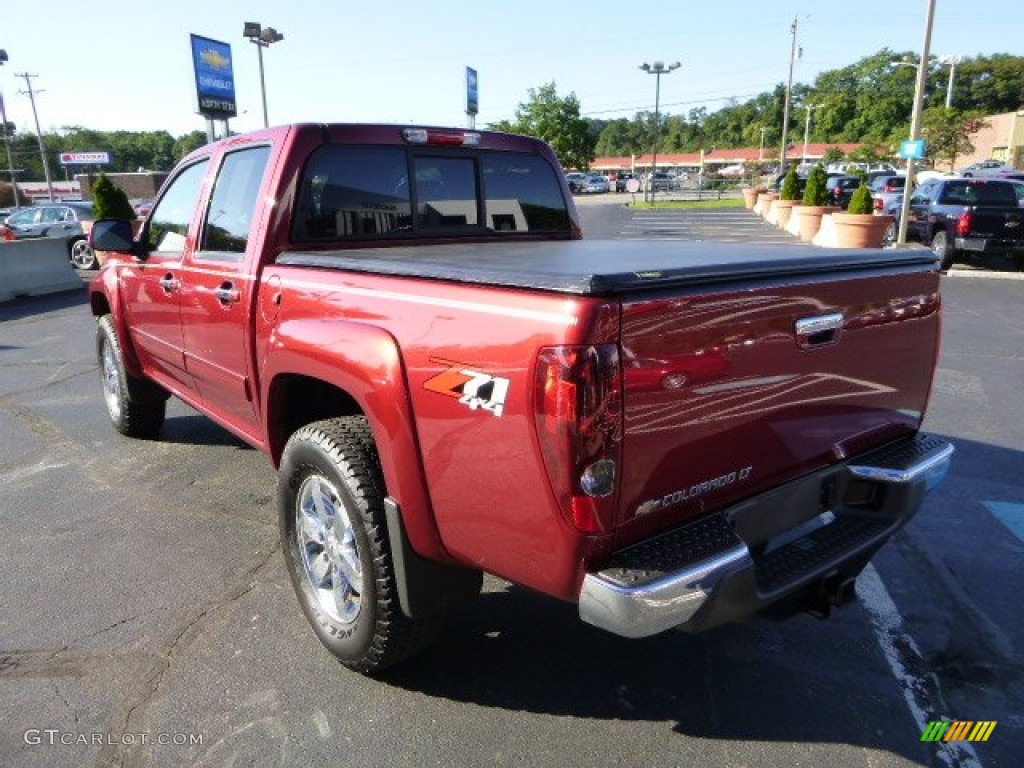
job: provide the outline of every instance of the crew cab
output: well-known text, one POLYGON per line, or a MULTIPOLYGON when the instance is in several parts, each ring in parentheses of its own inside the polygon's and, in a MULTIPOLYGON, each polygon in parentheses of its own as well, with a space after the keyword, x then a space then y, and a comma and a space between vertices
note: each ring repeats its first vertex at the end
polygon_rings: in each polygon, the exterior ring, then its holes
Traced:
POLYGON ((550 147, 529 137, 441 128, 312 124, 277 127, 215 142, 190 154, 169 177, 137 235, 128 221, 99 221, 91 237, 107 259, 89 289, 104 400, 113 427, 128 436, 158 438, 168 397, 175 395, 267 454, 278 471, 277 509, 283 554, 300 606, 322 644, 353 670, 373 674, 409 657, 436 636, 441 618, 479 594, 483 571, 577 606, 581 619, 624 637, 643 637, 674 628, 695 632, 768 612, 783 615, 807 609, 820 616, 853 598, 853 581, 877 550, 914 515, 948 468, 952 445, 920 432, 940 344, 940 275, 930 251, 825 252, 794 246, 584 240, 567 182, 550 147))
POLYGON ((907 238, 929 243, 942 269, 949 269, 962 254, 983 255, 1010 255, 1020 259, 1024 258, 1024 214, 1019 205, 1013 185, 1009 181, 990 179, 940 177, 927 180, 914 191, 910 200, 907 227, 907 238))

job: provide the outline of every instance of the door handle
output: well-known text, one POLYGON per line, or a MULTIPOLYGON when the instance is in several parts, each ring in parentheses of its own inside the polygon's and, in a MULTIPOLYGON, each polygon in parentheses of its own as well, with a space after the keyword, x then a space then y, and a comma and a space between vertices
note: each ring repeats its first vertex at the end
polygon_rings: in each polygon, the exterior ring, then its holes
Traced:
POLYGON ((164 291, 168 293, 178 290, 181 284, 179 280, 174 277, 172 273, 168 273, 160 279, 159 284, 164 291))
POLYGON ((833 313, 825 315, 803 318, 796 321, 795 326, 796 343, 801 348, 806 349, 830 345, 836 343, 845 320, 841 313, 833 313))
POLYGON ((240 292, 231 282, 225 282, 214 291, 217 298, 222 305, 238 302, 240 299, 240 292))

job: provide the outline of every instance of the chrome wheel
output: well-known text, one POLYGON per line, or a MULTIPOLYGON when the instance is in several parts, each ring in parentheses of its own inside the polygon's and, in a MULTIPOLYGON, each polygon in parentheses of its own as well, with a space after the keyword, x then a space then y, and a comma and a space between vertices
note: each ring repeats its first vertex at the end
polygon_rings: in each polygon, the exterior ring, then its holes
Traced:
POLYGON ((105 402, 111 419, 116 422, 121 421, 121 406, 122 398, 120 374, 115 355, 109 343, 103 343, 101 355, 102 377, 103 389, 105 402))
POLYGON ((73 265, 77 268, 83 270, 87 270, 94 269, 97 265, 97 260, 94 252, 87 240, 80 239, 73 242, 71 247, 70 256, 73 265))
POLYGON ((359 615, 364 591, 362 566, 356 532, 336 488, 323 476, 315 474, 304 479, 297 495, 295 529, 305 574, 320 609, 334 621, 350 625, 359 615))
POLYGON ((883 235, 882 242, 882 247, 887 247, 892 246, 896 242, 898 235, 898 230, 896 224, 893 222, 888 225, 883 235))

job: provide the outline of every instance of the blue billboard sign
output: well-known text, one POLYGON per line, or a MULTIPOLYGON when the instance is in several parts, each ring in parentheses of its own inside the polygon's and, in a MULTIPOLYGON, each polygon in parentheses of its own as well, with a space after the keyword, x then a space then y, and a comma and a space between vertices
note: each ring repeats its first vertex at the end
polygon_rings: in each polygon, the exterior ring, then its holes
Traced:
POLYGON ((225 119, 236 116, 237 112, 230 44, 191 34, 190 38, 197 93, 199 113, 211 119, 225 119))
POLYGON ((466 114, 475 116, 478 112, 478 81, 477 72, 474 68, 466 67, 466 89, 467 93, 466 100, 466 114))

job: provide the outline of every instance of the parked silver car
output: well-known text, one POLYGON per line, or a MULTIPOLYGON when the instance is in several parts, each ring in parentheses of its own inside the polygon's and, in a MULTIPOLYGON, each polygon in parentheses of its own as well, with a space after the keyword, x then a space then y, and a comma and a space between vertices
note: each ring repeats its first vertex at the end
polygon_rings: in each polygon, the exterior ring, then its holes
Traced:
POLYGON ((582 191, 586 193, 606 193, 610 191, 610 182, 605 176, 598 174, 589 174, 584 183, 582 191))
POLYGON ((92 204, 81 202, 63 202, 42 204, 21 209, 7 217, 5 224, 16 240, 33 238, 56 237, 64 240, 68 248, 69 257, 73 265, 79 269, 95 269, 98 265, 98 260, 87 240, 87 228, 93 220, 92 204))
POLYGON ((1024 172, 1021 171, 1003 162, 995 160, 988 160, 967 166, 959 171, 959 175, 966 178, 977 177, 993 178, 1013 180, 1024 180, 1024 172))
POLYGON ((906 186, 906 175, 887 175, 877 177, 869 183, 869 188, 872 198, 875 213, 887 213, 894 200, 901 200, 906 186))

